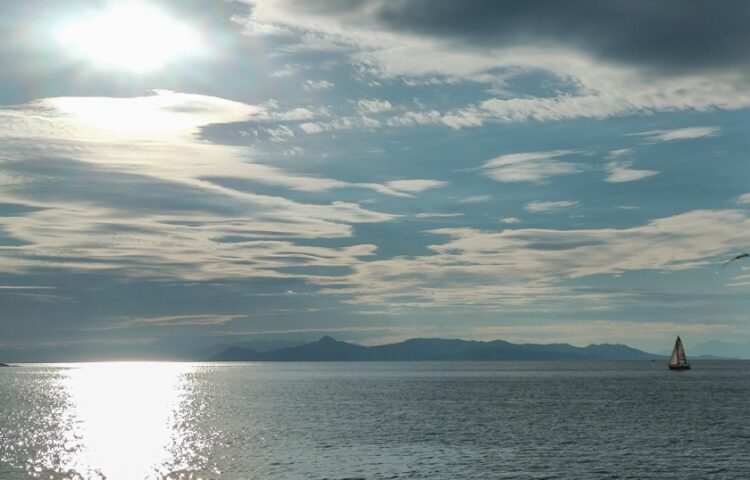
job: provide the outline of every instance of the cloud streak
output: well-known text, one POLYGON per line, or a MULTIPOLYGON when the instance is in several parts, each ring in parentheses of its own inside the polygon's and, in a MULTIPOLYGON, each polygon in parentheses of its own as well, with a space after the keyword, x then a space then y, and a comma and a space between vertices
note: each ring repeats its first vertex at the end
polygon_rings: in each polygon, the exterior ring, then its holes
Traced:
POLYGON ((652 177, 660 173, 658 171, 641 169, 631 169, 633 162, 620 162, 614 161, 608 163, 605 168, 608 175, 605 180, 607 183, 623 183, 637 181, 652 177))
POLYGON ((543 213, 569 209, 579 205, 579 201, 535 201, 527 204, 525 207, 527 211, 535 213, 543 213))
POLYGON ((558 151, 518 153, 503 155, 487 161, 481 168, 482 173, 495 181, 508 183, 517 182, 543 182, 555 176, 578 173, 583 170, 581 166, 575 163, 562 161, 556 158, 576 153, 569 150, 556 150, 558 151))
POLYGON ((633 135, 643 136, 647 141, 655 143, 662 142, 668 142, 680 140, 686 140, 718 136, 721 130, 718 126, 707 126, 705 127, 691 127, 667 130, 656 130, 638 133, 633 135))
POLYGON ((615 276, 634 271, 677 271, 702 268, 715 264, 715 258, 750 242, 750 220, 744 213, 734 210, 697 210, 655 220, 634 227, 569 230, 545 229, 504 229, 498 232, 484 231, 471 228, 444 228, 432 230, 432 234, 450 237, 450 241, 429 245, 433 255, 376 260, 356 266, 345 282, 330 285, 328 293, 353 295, 357 304, 384 305, 403 310, 465 306, 480 309, 491 309, 500 305, 530 308, 559 308, 569 302, 576 302, 578 312, 586 306, 606 309, 625 301, 635 300, 632 293, 594 290, 566 285, 565 280, 590 278, 599 275, 615 276))
POLYGON ((418 179, 411 180, 396 180, 387 182, 386 186, 397 191, 416 193, 431 189, 440 188, 447 186, 448 182, 436 180, 418 179))
POLYGON ((331 267, 348 267, 375 252, 373 244, 334 248, 295 245, 295 239, 345 238, 353 236, 351 224, 386 222, 398 216, 368 210, 354 202, 334 201, 326 204, 302 203, 280 196, 264 195, 222 185, 217 179, 228 178, 257 181, 303 191, 321 191, 348 187, 365 188, 401 198, 441 184, 431 180, 399 180, 394 184, 399 190, 384 185, 351 183, 322 178, 293 175, 278 168, 249 162, 247 149, 213 144, 196 138, 204 124, 239 121, 260 113, 259 108, 212 97, 160 91, 151 96, 131 98, 54 98, 0 111, 1 138, 6 147, 0 155, 0 164, 6 177, 15 179, 0 193, 0 202, 29 206, 30 211, 18 217, 0 217, 0 228, 20 245, 2 250, 4 272, 29 272, 37 268, 54 268, 84 271, 121 271, 125 276, 181 279, 296 277, 304 274, 288 271, 293 267, 300 271, 331 267))

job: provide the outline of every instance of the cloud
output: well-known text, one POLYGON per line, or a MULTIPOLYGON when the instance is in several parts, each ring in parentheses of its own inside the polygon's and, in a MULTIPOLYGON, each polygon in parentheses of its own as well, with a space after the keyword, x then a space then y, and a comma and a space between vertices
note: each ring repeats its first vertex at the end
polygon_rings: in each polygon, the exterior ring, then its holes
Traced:
POLYGON ((281 68, 271 73, 271 77, 278 77, 276 78, 292 76, 297 73, 297 69, 295 66, 286 64, 281 68))
POLYGON ((436 110, 430 110, 428 111, 407 111, 400 115, 392 117, 387 119, 386 124, 391 127, 406 127, 442 123, 442 114, 436 110))
POLYGON ((737 203, 744 204, 750 204, 750 193, 746 193, 741 195, 736 199, 737 203))
POLYGON ((444 187, 448 185, 448 182, 436 180, 418 179, 414 179, 410 180, 396 180, 387 182, 386 186, 394 190, 404 192, 412 193, 421 192, 426 190, 444 187))
POLYGON ((482 126, 485 120, 482 115, 478 114, 478 112, 471 108, 467 109, 460 109, 449 112, 441 116, 440 121, 445 125, 454 129, 458 129, 482 126))
POLYGON ((503 155, 487 161, 481 168, 482 172, 488 177, 499 182, 542 182, 554 176, 572 174, 582 172, 582 167, 574 163, 556 160, 557 157, 569 155, 576 152, 568 150, 559 150, 557 151, 518 153, 503 155))
POLYGON ((549 212, 567 209, 579 206, 579 201, 535 201, 527 204, 524 208, 528 211, 536 213, 541 212, 549 212))
POLYGON ((329 121, 306 122, 299 125, 299 127, 304 133, 311 134, 316 134, 324 132, 358 129, 374 129, 383 126, 382 121, 363 115, 358 116, 343 116, 337 117, 329 121))
POLYGON ((375 260, 357 265, 346 281, 330 287, 325 293, 354 295, 352 302, 406 310, 463 306, 496 313, 498 306, 560 311, 563 305, 570 304, 578 314, 584 306, 599 309, 632 301, 644 306, 643 293, 582 287, 586 279, 598 275, 617 275, 633 271, 677 271, 702 268, 717 264, 715 258, 737 250, 736 246, 750 244, 750 218, 738 210, 696 210, 625 228, 575 229, 504 229, 496 232, 467 228, 444 228, 432 230, 432 234, 449 236, 450 241, 430 245, 431 255, 375 260), (565 281, 579 278, 574 287, 565 281))
POLYGON ((516 217, 505 217, 500 219, 501 222, 507 224, 515 224, 522 223, 520 219, 516 217))
POLYGON ((608 174, 605 181, 609 183, 620 183, 638 181, 657 175, 660 172, 652 170, 641 170, 629 168, 634 164, 631 162, 620 162, 614 161, 607 163, 605 169, 608 174))
POLYGON ((0 285, 0 290, 53 290, 58 287, 42 286, 31 286, 9 285, 0 285))
POLYGON ((658 269, 675 270, 694 268, 710 264, 709 259, 733 249, 750 238, 750 234, 741 230, 750 223, 749 217, 736 210, 697 210, 677 215, 653 220, 643 225, 622 229, 606 228, 602 229, 560 230, 533 229, 507 230, 497 233, 487 233, 469 229, 442 229, 435 232, 449 235, 455 240, 432 249, 439 253, 460 251, 479 256, 473 259, 473 263, 486 254, 489 261, 495 254, 528 256, 525 260, 518 260, 533 268, 544 266, 545 273, 555 276, 580 277, 605 273, 614 274, 621 271, 658 269))
POLYGON ((356 333, 363 332, 368 332, 399 331, 404 327, 386 326, 345 326, 343 327, 333 327, 327 328, 323 327, 317 328, 313 327, 309 328, 279 329, 269 330, 241 331, 237 332, 233 331, 228 332, 224 331, 215 333, 219 335, 232 336, 276 335, 304 333, 324 334, 347 333, 352 332, 356 333))
POLYGON ((553 2, 529 5, 483 2, 468 10, 450 2, 389 2, 381 0, 365 0, 354 5, 319 2, 246 0, 253 8, 244 21, 280 26, 304 38, 314 37, 319 47, 347 55, 363 75, 440 83, 477 82, 496 86, 497 80, 528 73, 543 73, 572 88, 563 88, 551 95, 536 96, 506 88, 501 89, 503 94, 442 112, 432 109, 402 113, 387 120, 389 126, 441 124, 454 128, 478 127, 489 122, 556 121, 567 119, 649 114, 660 111, 727 109, 734 110, 750 106, 750 95, 746 88, 750 66, 740 46, 750 41, 743 26, 746 20, 731 3, 716 10, 699 1, 682 8, 678 19, 671 6, 646 4, 628 9, 613 1, 587 1, 567 9, 553 2), (643 25, 657 25, 649 35, 643 36, 643 25), (717 24, 726 29, 718 34, 717 24))
MULTIPOLYGON (((44 144, 49 151, 74 151, 76 156, 92 163, 209 189, 247 198, 252 196, 217 185, 205 179, 232 178, 284 187, 297 191, 316 192, 342 188, 363 188, 394 196, 408 196, 407 188, 397 189, 374 183, 355 183, 306 175, 298 175, 280 168, 251 161, 254 154, 249 148, 215 145, 198 139, 204 126, 251 120, 265 122, 270 119, 283 120, 308 118, 315 113, 310 109, 302 107, 279 113, 270 113, 264 108, 214 97, 157 90, 150 95, 130 98, 74 97, 44 99, 9 109, 0 109, 0 138, 6 142, 8 152, 16 148, 27 152, 44 144)), ((279 142, 294 137, 294 132, 286 125, 265 128, 270 141, 279 142)), ((0 175, 0 183, 21 181, 21 176, 0 175)), ((345 119, 338 119, 332 124, 337 128, 345 119)), ((300 125, 303 130, 314 124, 307 122, 300 125)))
MULTIPOLYGON (((375 245, 356 244, 334 248, 297 245, 299 239, 351 238, 352 224, 385 222, 398 217, 394 215, 369 210, 354 202, 302 203, 280 196, 258 194, 249 189, 223 184, 222 179, 262 183, 303 191, 325 191, 338 188, 364 188, 395 196, 410 196, 385 185, 344 182, 332 179, 292 174, 279 168, 252 162, 253 151, 246 148, 213 144, 199 138, 202 127, 209 123, 236 122, 259 115, 262 108, 213 97, 161 91, 149 96, 130 98, 53 98, 0 110, 0 139, 4 146, 0 159, 4 178, 24 179, 7 183, 0 194, 0 203, 29 206, 17 216, 0 218, 0 231, 19 245, 2 251, 2 272, 22 273, 42 268, 95 272, 117 272, 125 277, 171 279, 250 278, 301 278, 320 275, 320 268, 348 268, 375 253, 375 245)), ((404 188, 427 187, 419 182, 404 188)))
POLYGON ((485 122, 495 122, 508 123, 535 120, 540 122, 569 120, 581 118, 593 118, 600 119, 620 116, 647 115, 658 111, 727 109, 734 110, 750 106, 750 95, 739 90, 739 85, 733 81, 721 89, 715 86, 723 80, 699 79, 694 78, 653 80, 649 83, 634 72, 619 71, 602 66, 590 66, 579 72, 560 72, 561 77, 583 75, 578 81, 584 85, 582 94, 563 94, 553 97, 538 97, 494 98, 483 101, 477 106, 469 105, 466 109, 478 111, 485 122))
POLYGON ((266 132, 269 136, 271 141, 276 142, 281 142, 286 140, 295 136, 294 132, 287 126, 282 125, 274 128, 267 128, 266 132))
POLYGON ((315 270, 321 267, 350 267, 364 257, 374 255, 375 245, 353 245, 339 248, 313 247, 295 244, 298 238, 329 238, 350 235, 346 228, 336 231, 324 222, 313 220, 286 221, 282 218, 275 221, 264 221, 260 218, 249 216, 234 218, 215 216, 205 218, 186 214, 152 215, 130 218, 123 212, 112 209, 88 208, 71 205, 48 209, 44 214, 31 215, 11 222, 0 221, 14 237, 24 239, 28 244, 11 252, 3 252, 3 272, 30 272, 37 268, 67 269, 81 272, 118 271, 122 277, 195 280, 241 278, 301 278, 320 275, 315 270))
POLYGON ((297 107, 288 111, 282 112, 276 112, 270 115, 269 116, 271 121, 282 121, 289 122, 309 120, 313 119, 320 115, 325 115, 327 112, 319 110, 317 111, 313 108, 297 107))
POLYGON ((628 156, 633 153, 633 150, 629 148, 623 148, 625 149, 620 149, 612 150, 607 154, 606 158, 611 160, 615 160, 620 158, 623 157, 628 156))
POLYGON ((123 326, 173 326, 196 325, 218 325, 225 324, 243 316, 244 315, 210 314, 197 314, 193 315, 175 315, 169 316, 147 317, 134 318, 124 322, 123 326))
POLYGON ((708 126, 704 127, 692 127, 668 130, 656 130, 638 133, 633 135, 644 136, 649 142, 666 142, 680 140, 694 139, 707 137, 711 137, 719 135, 721 128, 717 126, 708 126))
POLYGON ((299 128, 305 133, 309 134, 313 134, 320 133, 326 131, 325 126, 318 123, 312 122, 304 122, 299 125, 299 128))
POLYGON ((446 218, 459 217, 465 215, 462 213, 450 213, 428 212, 419 213, 414 216, 417 218, 446 218))
POLYGON ((518 1, 500 3, 480 2, 468 9, 449 0, 423 0, 396 3, 385 0, 360 1, 356 5, 318 1, 269 1, 253 0, 252 18, 261 22, 286 25, 303 30, 312 30, 362 42, 388 36, 410 36, 417 40, 442 38, 446 44, 469 44, 487 48, 503 45, 532 45, 539 48, 557 46, 584 51, 599 60, 629 64, 670 73, 697 72, 746 66, 748 62, 741 52, 750 48, 750 38, 745 27, 749 14, 732 2, 715 5, 697 1, 690 1, 680 5, 679 16, 671 4, 661 4, 640 0, 624 8, 619 2, 589 0, 570 5, 549 1, 530 3, 518 1), (534 36, 527 34, 533 28, 534 36))
POLYGON ((656 321, 647 323, 635 321, 592 320, 594 321, 567 321, 563 323, 552 324, 548 323, 532 325, 528 324, 490 326, 477 328, 476 332, 484 338, 500 338, 519 343, 538 342, 543 339, 557 343, 569 343, 575 345, 584 346, 591 344, 612 342, 612 338, 629 339, 627 343, 634 341, 662 340, 667 346, 673 339, 675 331, 688 332, 698 338, 703 338, 718 331, 728 332, 737 329, 731 325, 711 323, 707 324, 688 324, 684 322, 662 321, 656 321))
POLYGON ((172 142, 189 140, 200 133, 200 129, 203 125, 238 122, 261 115, 263 108, 216 97, 159 90, 155 90, 150 95, 126 98, 96 97, 59 97, 36 100, 24 105, 3 109, 0 113, 1 139, 37 138, 47 141, 51 140, 104 142, 127 141, 149 141, 172 142))
POLYGON ((307 80, 303 83, 303 87, 305 91, 319 91, 332 89, 335 85, 332 82, 324 80, 307 80))
POLYGON ((376 114, 381 113, 388 112, 394 109, 394 107, 390 102, 386 100, 374 99, 362 99, 357 101, 357 107, 361 114, 376 114))
POLYGON ((491 200, 491 196, 487 195, 475 195, 460 199, 458 203, 469 204, 482 203, 487 202, 491 200))
POLYGON ((58 340, 46 341, 42 341, 38 339, 28 342, 0 342, 0 348, 11 350, 22 350, 29 349, 29 350, 47 347, 52 347, 58 351, 60 347, 79 346, 88 346, 95 344, 110 346, 135 345, 146 345, 155 343, 157 339, 151 338, 110 338, 106 339, 86 338, 84 339, 58 340))

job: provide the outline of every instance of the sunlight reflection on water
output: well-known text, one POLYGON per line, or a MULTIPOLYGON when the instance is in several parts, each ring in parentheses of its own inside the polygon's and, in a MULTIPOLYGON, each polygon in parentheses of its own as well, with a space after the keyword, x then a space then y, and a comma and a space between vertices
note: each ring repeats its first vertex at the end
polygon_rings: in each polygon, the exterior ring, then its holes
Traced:
POLYGON ((179 443, 180 430, 175 428, 175 417, 180 397, 181 383, 192 367, 184 364, 154 363, 97 363, 68 369, 68 375, 60 380, 69 395, 69 408, 75 423, 68 435, 73 435, 79 441, 80 447, 73 455, 71 467, 78 471, 95 472, 108 479, 135 479, 158 475, 161 466, 170 463, 170 446, 174 443, 179 443))
POLYGON ((185 443, 185 437, 190 436, 189 423, 184 421, 183 404, 189 388, 190 375, 195 369, 194 365, 178 363, 123 362, 110 363, 71 364, 60 370, 43 389, 62 401, 48 404, 46 411, 29 411, 30 428, 15 441, 18 449, 32 447, 25 469, 31 476, 45 478, 98 478, 116 480, 171 478, 170 474, 180 469, 191 454, 190 442, 185 443), (27 435, 43 429, 34 428, 39 421, 55 427, 50 430, 57 440, 44 442, 48 448, 33 449, 34 439, 28 439, 27 435), (52 471, 58 474, 47 477, 52 471))

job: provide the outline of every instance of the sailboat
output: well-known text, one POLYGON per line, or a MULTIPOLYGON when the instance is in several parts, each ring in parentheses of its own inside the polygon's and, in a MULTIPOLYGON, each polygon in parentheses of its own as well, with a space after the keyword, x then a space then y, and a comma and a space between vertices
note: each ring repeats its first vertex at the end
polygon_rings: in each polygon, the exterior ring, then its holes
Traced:
POLYGON ((686 370, 691 368, 686 358, 684 348, 681 340, 678 335, 670 358, 669 365, 669 369, 674 370, 686 370))

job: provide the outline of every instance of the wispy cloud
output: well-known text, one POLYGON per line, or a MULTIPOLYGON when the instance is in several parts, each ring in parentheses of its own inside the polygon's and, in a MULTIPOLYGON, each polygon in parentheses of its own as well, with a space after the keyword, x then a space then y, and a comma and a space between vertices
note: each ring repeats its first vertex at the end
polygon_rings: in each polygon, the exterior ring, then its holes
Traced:
POLYGON ((688 333, 700 338, 718 332, 726 332, 736 330, 732 325, 711 323, 707 324, 691 324, 662 321, 650 322, 601 320, 583 321, 571 320, 563 323, 531 325, 525 324, 485 327, 478 328, 475 332, 485 338, 500 338, 518 342, 539 342, 541 338, 556 342, 563 342, 581 346, 599 343, 611 343, 615 338, 641 342, 651 340, 664 340, 671 341, 676 331, 688 333))
MULTIPOLYGON (((281 196, 265 195, 223 185, 222 178, 266 183, 303 191, 324 191, 345 187, 366 188, 397 197, 411 194, 378 184, 344 182, 332 179, 292 174, 279 168, 247 161, 253 152, 242 147, 216 145, 196 138, 205 124, 242 121, 259 114, 263 109, 214 97, 162 91, 142 98, 54 98, 0 111, 0 137, 5 147, 0 157, 5 175, 33 176, 35 181, 18 183, 0 193, 0 202, 32 206, 33 210, 14 218, 0 217, 0 229, 22 245, 4 253, 2 272, 21 272, 37 267, 70 269, 83 271, 120 270, 126 275, 161 278, 278 277, 301 275, 287 272, 288 267, 303 269, 330 266, 349 267, 375 251, 374 245, 331 248, 295 245, 295 238, 351 238, 352 223, 389 221, 397 216, 369 210, 354 202, 302 203, 281 196), (71 188, 57 189, 60 181, 70 184, 71 188)), ((403 189, 425 188, 436 184, 404 181, 403 189)))
POLYGON ((429 246, 434 255, 376 260, 358 265, 346 283, 330 289, 328 293, 354 295, 356 303, 413 309, 438 308, 461 305, 490 309, 499 305, 534 308, 575 302, 577 312, 585 305, 598 308, 611 308, 613 304, 634 300, 632 293, 573 288, 562 283, 567 279, 578 279, 599 275, 618 275, 624 272, 641 270, 677 271, 710 266, 715 258, 750 242, 750 219, 738 210, 697 210, 648 222, 634 227, 567 230, 549 229, 504 229, 495 233, 471 228, 444 228, 432 230, 432 234, 449 236, 452 240, 429 246))
POLYGON ((542 212, 542 213, 568 209, 579 206, 579 201, 535 201, 527 204, 525 207, 526 211, 537 213, 542 212))
POLYGON ((491 200, 491 195, 473 195, 475 196, 470 196, 460 199, 458 203, 469 204, 482 203, 487 202, 491 200))
POLYGON ((104 339, 88 338, 83 339, 57 340, 46 341, 37 339, 33 341, 21 342, 0 342, 0 348, 11 350, 29 350, 50 347, 56 347, 54 348, 73 346, 90 346, 90 344, 119 346, 126 345, 146 345, 155 343, 157 339, 153 338, 108 338, 104 339))
POLYGON ((297 73, 297 69, 292 65, 284 65, 283 67, 271 73, 271 77, 286 77, 291 76, 297 73))
POLYGON ((702 127, 691 127, 668 130, 656 130, 638 133, 632 135, 643 136, 648 142, 667 142, 679 140, 685 140, 719 136, 721 128, 717 126, 704 126, 702 127))
MULTIPOLYGON (((270 114, 262 108, 214 97, 178 93, 161 90, 145 97, 125 98, 56 98, 40 100, 30 104, 0 111, 1 138, 7 139, 9 149, 15 145, 28 150, 33 142, 46 144, 47 149, 70 149, 73 143, 80 144, 76 155, 88 161, 109 167, 186 183, 193 187, 200 186, 228 192, 226 188, 220 189, 204 179, 209 177, 238 179, 286 187, 293 190, 313 192, 341 188, 366 188, 386 195, 405 196, 409 185, 429 185, 422 180, 403 180, 405 188, 397 189, 374 183, 354 183, 307 175, 298 175, 275 166, 249 161, 254 152, 248 148, 217 145, 199 141, 195 138, 205 125, 228 123, 251 119, 266 121, 270 118, 303 119, 316 114, 309 109, 299 107, 286 112, 270 114), (124 144, 132 145, 126 154, 120 147, 124 144)), ((290 128, 280 125, 266 130, 271 141, 285 140, 295 135, 290 128)))
POLYGON ((446 187, 449 183, 445 181, 422 179, 412 179, 410 180, 396 180, 387 182, 386 186, 394 190, 403 192, 416 193, 431 189, 446 187))
POLYGON ((238 318, 242 318, 245 315, 209 314, 195 314, 191 315, 180 315, 127 318, 129 317, 118 318, 108 321, 104 324, 84 328, 85 331, 96 331, 119 330, 135 327, 145 327, 143 326, 163 327, 199 326, 222 325, 230 322, 238 318))
POLYGON ((303 83, 303 87, 305 91, 316 91, 327 90, 331 89, 335 86, 332 82, 325 80, 307 80, 303 83))
POLYGON ((482 172, 488 177, 499 182, 541 182, 558 175, 567 175, 581 172, 583 168, 575 163, 557 160, 558 157, 567 156, 576 152, 569 150, 558 150, 555 151, 518 153, 503 155, 487 161, 481 168, 482 172))
POLYGON ((35 286, 13 285, 0 285, 0 290, 52 290, 57 289, 57 287, 43 286, 35 286))
POLYGON ((173 326, 196 325, 218 325, 227 323, 244 316, 242 315, 211 314, 199 314, 197 315, 180 315, 136 318, 130 319, 126 323, 132 326, 136 326, 140 325, 147 326, 173 326))
POLYGON ((621 149, 611 150, 606 156, 607 159, 614 160, 627 156, 633 153, 633 150, 629 148, 625 148, 621 149))
MULTIPOLYGON (((315 334, 352 333, 375 332, 400 331, 403 327, 389 326, 347 326, 343 327, 335 327, 327 328, 323 327, 315 328, 297 328, 283 329, 263 330, 219 331, 215 332, 216 335, 231 336, 252 336, 311 333, 315 334)), ((410 328, 405 326, 404 329, 410 328)))
POLYGON ((465 215, 462 213, 451 213, 429 212, 422 212, 424 213, 419 213, 414 216, 417 218, 447 218, 460 217, 465 215))
POLYGON ((608 174, 605 181, 609 183, 622 183, 642 180, 659 174, 658 171, 642 169, 632 169, 633 162, 622 162, 614 161, 608 163, 605 168, 608 174))
POLYGON ((388 100, 374 99, 362 99, 358 100, 356 104, 359 111, 364 114, 377 114, 391 111, 395 108, 388 100))

